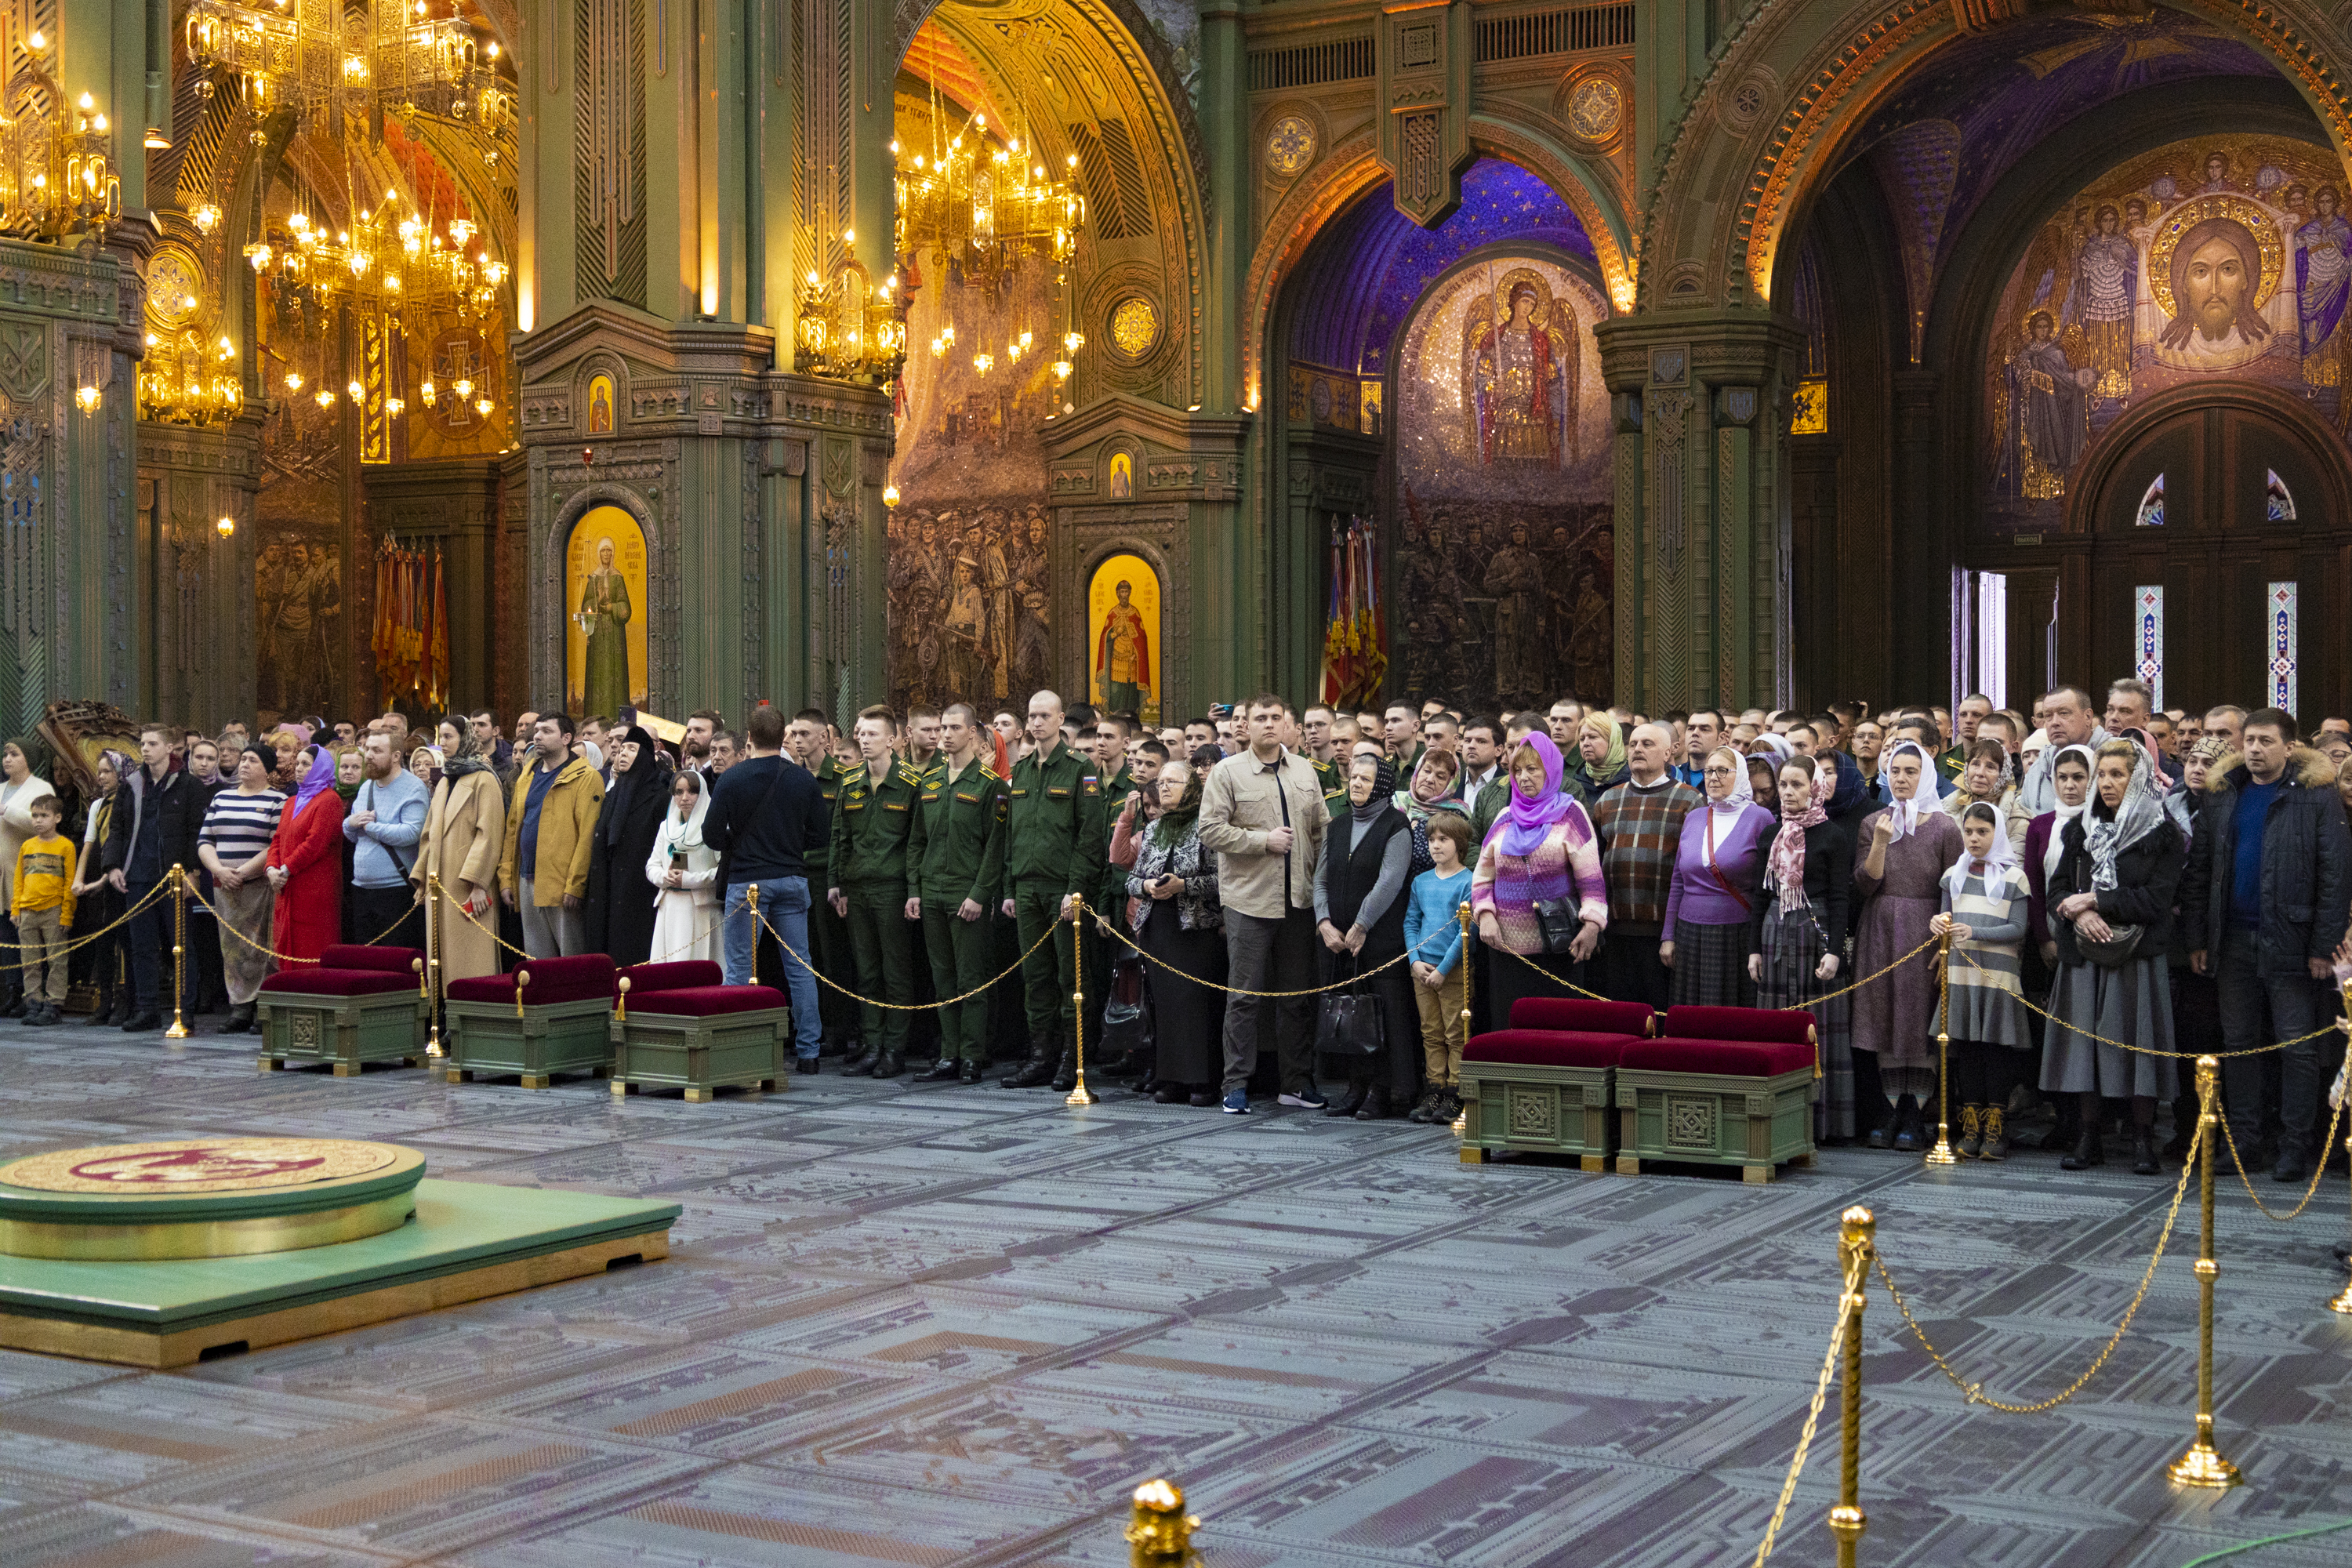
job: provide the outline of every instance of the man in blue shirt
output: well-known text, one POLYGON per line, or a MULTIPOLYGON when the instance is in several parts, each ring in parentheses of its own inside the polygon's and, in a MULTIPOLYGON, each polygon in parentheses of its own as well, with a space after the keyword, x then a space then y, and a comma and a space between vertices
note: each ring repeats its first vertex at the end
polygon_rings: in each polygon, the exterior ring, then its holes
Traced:
POLYGON ((394 737, 378 729, 370 732, 363 746, 363 776, 343 826, 344 837, 354 847, 350 900, 351 939, 358 942, 374 942, 381 934, 383 945, 424 947, 423 914, 408 879, 429 802, 424 784, 401 765, 394 737))
POLYGON ((2266 1131, 2276 1128, 2274 1180, 2300 1183, 2325 1152, 2315 1147, 2319 1102, 2325 1088, 2322 1041, 2305 1037, 2323 1028, 2331 1009, 2332 951, 2344 935, 2352 891, 2352 843, 2330 766, 2321 754, 2297 745, 2295 720, 2274 708, 2244 718, 2240 754, 2219 758, 2208 776, 2179 898, 2192 969, 2216 977, 2224 1047, 2231 1053, 2256 1052, 2281 1040, 2297 1040, 2276 1053, 2227 1056, 2223 1063, 2226 1111, 2236 1147, 2249 1167, 2259 1162, 2258 1146, 2266 1131))

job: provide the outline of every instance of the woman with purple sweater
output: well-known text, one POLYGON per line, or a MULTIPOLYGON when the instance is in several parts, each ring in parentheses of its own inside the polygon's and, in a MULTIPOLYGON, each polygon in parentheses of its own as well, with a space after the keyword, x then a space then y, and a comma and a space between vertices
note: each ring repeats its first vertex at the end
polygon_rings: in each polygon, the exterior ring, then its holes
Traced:
POLYGON ((1775 816, 1757 805, 1743 758, 1727 748, 1719 748, 1706 757, 1702 773, 1706 804, 1690 812, 1683 823, 1662 932, 1660 960, 1673 973, 1672 1004, 1752 1007, 1756 1005, 1755 984, 1748 973, 1753 917, 1759 900, 1768 840, 1777 826, 1775 816))
POLYGON ((1573 796, 1562 793, 1563 762, 1550 738, 1537 731, 1521 742, 1509 757, 1510 798, 1480 849, 1472 884, 1472 903, 1482 940, 1506 952, 1492 960, 1494 1018, 1507 1027, 1512 1004, 1521 996, 1559 995, 1584 980, 1582 966, 1597 947, 1609 916, 1601 857, 1591 820, 1573 796), (1559 947, 1547 944, 1541 904, 1555 906, 1554 932, 1574 931, 1559 947))

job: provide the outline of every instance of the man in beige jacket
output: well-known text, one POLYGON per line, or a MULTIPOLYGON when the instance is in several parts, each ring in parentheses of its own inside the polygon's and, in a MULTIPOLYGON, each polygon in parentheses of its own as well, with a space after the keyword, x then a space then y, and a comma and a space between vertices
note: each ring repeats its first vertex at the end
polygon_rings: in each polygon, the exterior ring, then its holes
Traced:
POLYGON ((506 843, 498 879, 505 901, 520 911, 526 952, 533 958, 575 955, 584 950, 585 937, 582 911, 603 787, 596 772, 573 751, 574 721, 560 711, 537 718, 532 732, 533 751, 515 779, 508 808, 506 843))
MULTIPOLYGON (((1317 866, 1328 814, 1312 762, 1279 742, 1290 713, 1282 699, 1269 694, 1254 698, 1245 708, 1247 748, 1216 764, 1204 787, 1198 828, 1201 843, 1219 855, 1219 888, 1229 953, 1228 984, 1238 991, 1292 991, 1317 984, 1314 898, 1317 866)), ((1311 1077, 1316 998, 1297 995, 1275 1004, 1282 1105, 1307 1108, 1325 1106, 1311 1077)), ((1248 1113, 1246 1085, 1256 1058, 1261 1000, 1254 995, 1229 994, 1223 1024, 1223 1110, 1230 1114, 1248 1113)))

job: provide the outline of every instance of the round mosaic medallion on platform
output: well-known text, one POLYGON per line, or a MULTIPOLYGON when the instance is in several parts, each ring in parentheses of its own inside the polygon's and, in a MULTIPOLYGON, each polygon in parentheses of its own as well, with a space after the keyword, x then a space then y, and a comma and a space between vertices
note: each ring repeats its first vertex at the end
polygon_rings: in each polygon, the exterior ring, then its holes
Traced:
POLYGON ((1281 117, 1269 130, 1265 144, 1265 163, 1277 174, 1292 175, 1306 168, 1314 157, 1317 148, 1317 136, 1313 125, 1304 117, 1293 114, 1281 117))
POLYGON ((1612 136, 1622 120, 1622 92, 1615 81, 1606 77, 1598 76, 1586 79, 1574 89, 1569 106, 1569 123, 1578 136, 1591 142, 1603 142, 1612 136))
POLYGON ((394 1164, 404 1152, 394 1145, 350 1141, 299 1139, 210 1139, 92 1147, 30 1156, 0 1167, 0 1184, 44 1192, 110 1194, 224 1193, 301 1184, 363 1174, 394 1164))
POLYGON ((1117 353, 1129 360, 1139 360, 1148 353, 1157 341, 1160 326, 1159 311, 1155 304, 1143 295, 1133 295, 1120 301, 1112 310, 1110 320, 1110 339, 1117 353))
POLYGON ((357 1239, 397 1228, 411 1216, 425 1161, 417 1152, 373 1142, 289 1138, 214 1138, 89 1147, 28 1156, 0 1166, 0 1254, 94 1261, 234 1256, 289 1250, 357 1239))

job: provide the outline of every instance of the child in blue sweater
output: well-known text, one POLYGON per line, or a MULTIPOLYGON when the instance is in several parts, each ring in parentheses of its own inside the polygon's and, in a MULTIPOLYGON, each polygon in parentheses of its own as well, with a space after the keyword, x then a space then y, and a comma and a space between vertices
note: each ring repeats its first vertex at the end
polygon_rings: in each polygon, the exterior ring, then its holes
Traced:
POLYGON ((1433 868, 1418 875, 1411 884, 1404 934, 1424 1045, 1426 1093, 1409 1116, 1418 1123, 1450 1123, 1459 1114, 1458 1073, 1467 1033, 1465 1002, 1464 936, 1457 910, 1470 897, 1472 870, 1466 863, 1473 836, 1469 822, 1455 812, 1434 812, 1426 820, 1426 837, 1433 868))

